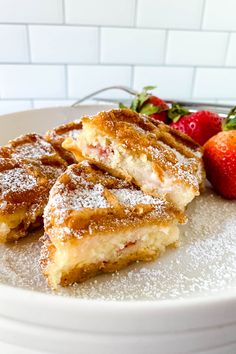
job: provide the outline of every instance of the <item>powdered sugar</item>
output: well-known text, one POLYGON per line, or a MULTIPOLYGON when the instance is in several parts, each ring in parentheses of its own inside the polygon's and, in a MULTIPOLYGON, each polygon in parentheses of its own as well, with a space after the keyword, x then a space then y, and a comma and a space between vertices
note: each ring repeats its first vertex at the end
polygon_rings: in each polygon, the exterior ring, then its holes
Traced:
POLYGON ((53 201, 53 204, 57 206, 58 208, 62 208, 70 210, 78 210, 84 208, 105 208, 109 206, 106 200, 103 195, 104 187, 100 184, 96 184, 90 189, 76 189, 71 191, 65 190, 63 194, 57 195, 53 201))
POLYGON ((167 166, 174 167, 175 171, 175 173, 173 177, 173 179, 175 175, 176 177, 184 180, 191 185, 195 186, 197 189, 199 184, 198 180, 198 176, 192 172, 191 165, 192 165, 196 162, 196 158, 191 158, 186 156, 182 154, 174 148, 166 144, 161 141, 158 141, 158 145, 159 144, 165 148, 165 154, 167 150, 169 153, 174 155, 177 161, 174 163, 165 160, 163 154, 158 148, 150 147, 149 146, 149 150, 154 158, 163 159, 163 163, 165 161, 165 165, 167 166))
MULTIPOLYGON (((82 184, 82 187, 75 189, 70 190, 64 185, 57 182, 50 193, 50 197, 49 202, 45 210, 44 215, 46 221, 51 215, 50 207, 55 208, 54 215, 57 219, 57 223, 60 224, 64 223, 64 218, 67 212, 74 210, 78 211, 84 208, 92 208, 90 209, 99 208, 107 208, 109 205, 103 194, 104 192, 104 187, 100 184, 96 184, 93 186, 88 187, 85 180, 79 176, 73 175, 74 181, 76 177, 78 183, 82 184)), ((73 232, 71 229, 69 233, 73 232)))
POLYGON ((40 140, 34 143, 26 143, 17 147, 12 155, 12 157, 18 158, 16 157, 25 158, 39 159, 44 156, 48 156, 56 154, 55 153, 51 145, 42 139, 40 139, 40 140))
POLYGON ((128 188, 124 188, 120 189, 111 189, 111 192, 118 198, 119 202, 125 205, 132 206, 138 204, 149 204, 162 205, 165 203, 164 200, 157 198, 144 194, 141 190, 128 188))
POLYGON ((37 182, 34 176, 28 174, 24 169, 20 168, 16 168, 9 170, 5 171, 0 174, 0 186, 1 196, 3 197, 8 193, 12 193, 24 191, 34 189, 37 184, 37 182))
POLYGON ((64 171, 63 167, 56 166, 44 165, 43 167, 43 171, 49 178, 50 183, 53 184, 59 175, 61 175, 64 171))
MULTIPOLYGON (((235 214, 236 202, 220 199, 209 190, 192 202, 187 211, 189 218, 189 223, 181 227, 182 246, 176 250, 170 250, 157 261, 149 263, 138 263, 120 272, 97 277, 82 284, 76 284, 70 287, 59 289, 58 294, 80 298, 114 300, 151 300, 174 299, 202 296, 210 296, 236 288, 236 221, 235 214)), ((16 244, 0 245, 0 281, 13 286, 33 289, 45 292, 50 292, 40 272, 38 262, 40 248, 38 242, 38 235, 21 240, 16 244)))

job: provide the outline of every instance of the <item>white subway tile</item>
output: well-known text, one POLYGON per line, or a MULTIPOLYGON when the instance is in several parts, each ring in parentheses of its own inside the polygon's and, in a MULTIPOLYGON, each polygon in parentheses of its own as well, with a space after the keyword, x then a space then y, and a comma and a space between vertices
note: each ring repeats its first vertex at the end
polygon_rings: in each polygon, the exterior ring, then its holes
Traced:
POLYGON ((65 94, 65 79, 64 75, 65 71, 63 66, 23 65, 0 65, 0 94, 1 98, 63 98, 65 94))
POLYGON ((63 11, 62 0, 0 0, 0 22, 8 23, 12 22, 23 23, 63 23, 63 11))
POLYGON ((216 103, 217 101, 216 99, 212 99, 199 97, 195 98, 192 97, 188 98, 188 102, 195 103, 195 102, 200 103, 216 103))
POLYGON ((166 64, 184 65, 215 66, 219 66, 224 64, 224 58, 225 58, 228 35, 227 33, 221 33, 190 31, 170 31, 169 33, 166 64))
POLYGON ((26 27, 21 25, 0 25, 0 62, 27 62, 29 58, 28 57, 27 39, 26 34, 26 27))
POLYGON ((226 61, 226 65, 232 66, 236 66, 236 33, 231 33, 230 36, 228 51, 226 61))
POLYGON ((98 30, 95 28, 83 27, 49 26, 36 26, 34 25, 29 27, 30 40, 32 61, 41 63, 96 63, 98 60, 98 30))
POLYGON ((202 10, 203 4, 203 0, 180 0, 176 1, 172 0, 139 0, 138 3, 137 21, 137 25, 141 27, 146 27, 163 28, 196 29, 200 28, 202 10))
POLYGON ((203 28, 205 29, 216 30, 227 30, 231 31, 236 30, 235 11, 236 13, 236 4, 235 0, 206 0, 206 2, 203 20, 203 28))
POLYGON ((136 64, 159 64, 163 63, 164 57, 165 35, 165 31, 159 30, 131 29, 103 28, 101 34, 101 61, 104 63, 113 63, 136 64))
POLYGON ((158 87, 153 91, 159 96, 165 98, 173 99, 180 98, 188 98, 191 96, 191 92, 193 73, 193 68, 162 67, 146 67, 136 67, 134 73, 134 88, 138 90, 147 85, 155 85, 158 87))
POLYGON ((83 25, 101 25, 124 26, 132 26, 134 22, 135 6, 135 0, 98 0, 65 0, 65 11, 66 23, 78 24, 83 25))
POLYGON ((219 69, 213 68, 200 68, 196 70, 196 75, 194 91, 194 97, 201 97, 219 99, 232 99, 236 98, 236 69, 218 68, 219 69))
POLYGON ((11 113, 15 112, 28 110, 32 108, 32 105, 30 100, 0 100, 0 115, 2 115, 11 113))
POLYGON ((235 99, 230 100, 224 99, 217 100, 217 103, 225 105, 228 105, 234 107, 236 104, 236 96, 235 99))
MULTIPOLYGON (((121 85, 130 86, 131 82, 131 68, 126 66, 68 66, 68 87, 69 97, 77 99, 82 97, 97 90, 108 86, 121 85)), ((115 90, 110 91, 102 93, 99 97, 128 97, 123 92, 115 90)))

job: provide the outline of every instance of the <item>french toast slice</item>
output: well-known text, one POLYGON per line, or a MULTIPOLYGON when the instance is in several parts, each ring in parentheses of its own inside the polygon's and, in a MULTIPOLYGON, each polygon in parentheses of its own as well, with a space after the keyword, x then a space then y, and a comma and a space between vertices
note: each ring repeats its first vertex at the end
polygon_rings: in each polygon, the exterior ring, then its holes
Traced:
POLYGON ((74 138, 76 136, 80 133, 82 128, 82 124, 80 120, 76 120, 65 124, 63 124, 51 130, 47 131, 45 135, 44 136, 45 140, 49 142, 63 159, 69 164, 72 164, 76 162, 76 160, 73 154, 62 147, 62 144, 65 139, 65 138, 70 137, 74 138))
POLYGON ((37 134, 28 134, 10 141, 6 146, 0 147, 0 243, 16 240, 27 235, 31 229, 42 225, 42 214, 47 203, 50 189, 59 175, 66 169, 67 165, 50 144, 37 134))
POLYGON ((165 124, 159 121, 155 121, 144 115, 139 114, 128 109, 114 109, 107 112, 101 112, 94 116, 82 118, 83 129, 76 139, 68 138, 63 142, 63 147, 75 155, 80 160, 82 156, 103 169, 108 171, 115 176, 121 177, 136 184, 146 193, 153 195, 161 195, 182 209, 196 196, 199 195, 200 186, 204 183, 205 175, 202 159, 202 148, 190 138, 165 124))
POLYGON ((43 169, 41 163, 35 161, 9 158, 0 158, 0 243, 17 240, 22 237, 26 236, 29 230, 42 224, 42 215, 47 202, 50 189, 50 186, 47 175, 43 173, 43 169))
POLYGON ((41 255, 41 264, 43 273, 46 277, 50 286, 55 289, 60 285, 64 286, 76 282, 81 282, 99 273, 112 272, 120 269, 137 260, 150 261, 162 254, 169 245, 178 246, 179 235, 178 224, 185 222, 185 217, 182 212, 164 199, 144 194, 139 188, 132 184, 100 170, 86 161, 84 161, 76 165, 72 165, 60 176, 50 192, 49 201, 44 213, 44 222, 45 234, 42 240, 43 244, 41 255))

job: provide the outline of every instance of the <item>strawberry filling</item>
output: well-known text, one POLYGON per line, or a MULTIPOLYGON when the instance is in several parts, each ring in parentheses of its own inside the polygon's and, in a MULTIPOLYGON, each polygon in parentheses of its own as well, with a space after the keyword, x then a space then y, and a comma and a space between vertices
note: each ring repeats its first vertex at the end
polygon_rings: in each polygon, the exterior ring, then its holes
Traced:
POLYGON ((130 247, 135 245, 137 242, 138 241, 130 241, 126 243, 123 247, 118 250, 118 253, 120 253, 124 251, 125 249, 130 248, 130 247))
POLYGON ((110 151, 108 147, 103 147, 99 144, 95 145, 97 146, 92 145, 88 145, 87 148, 91 151, 89 152, 93 152, 96 153, 99 157, 103 157, 103 158, 108 156, 110 151))

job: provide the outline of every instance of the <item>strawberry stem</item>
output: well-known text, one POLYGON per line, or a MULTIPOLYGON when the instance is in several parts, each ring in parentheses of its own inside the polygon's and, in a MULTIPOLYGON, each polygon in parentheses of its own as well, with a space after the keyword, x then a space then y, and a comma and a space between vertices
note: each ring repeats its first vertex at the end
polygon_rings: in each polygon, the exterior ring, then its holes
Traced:
POLYGON ((229 112, 226 118, 223 120, 222 125, 222 130, 226 131, 229 130, 236 130, 236 106, 229 111, 229 112))
POLYGON ((189 110, 186 108, 177 103, 173 103, 171 108, 168 111, 168 118, 171 120, 175 123, 176 122, 183 116, 190 114, 189 110))
MULTIPOLYGON (((147 115, 151 115, 158 112, 159 111, 159 107, 155 106, 154 105, 147 102, 150 97, 151 97, 151 92, 149 92, 157 87, 155 86, 145 86, 142 91, 135 96, 131 103, 130 108, 129 106, 130 109, 139 113, 142 113, 147 115)), ((124 104, 120 103, 119 104, 119 108, 128 108, 124 104)))

